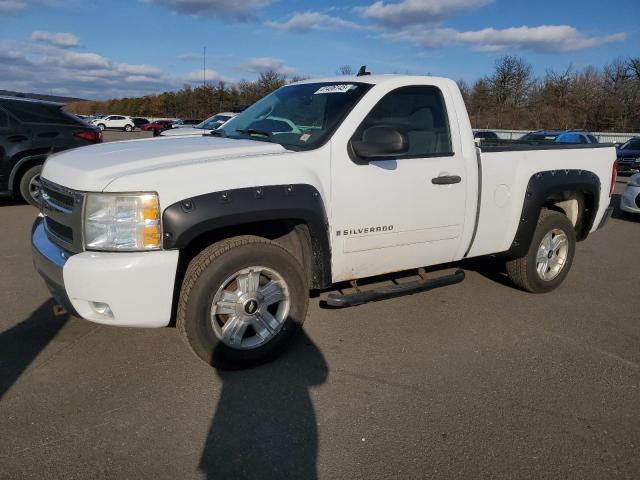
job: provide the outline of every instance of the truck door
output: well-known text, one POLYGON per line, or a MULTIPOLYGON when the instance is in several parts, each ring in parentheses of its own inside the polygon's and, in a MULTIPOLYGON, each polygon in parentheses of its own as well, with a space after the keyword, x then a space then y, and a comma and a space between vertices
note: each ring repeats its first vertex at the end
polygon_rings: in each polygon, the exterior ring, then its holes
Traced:
POLYGON ((465 163, 458 147, 452 140, 450 124, 456 125, 454 116, 452 121, 446 111, 455 111, 441 89, 435 86, 426 85, 395 88, 378 94, 375 105, 367 111, 357 112, 357 106, 332 140, 332 194, 331 233, 334 282, 453 261, 460 246, 465 217, 466 187, 465 163), (391 127, 405 135, 409 143, 408 152, 387 158, 369 160, 357 157, 349 145, 351 140, 361 140, 365 129, 377 126, 391 127))

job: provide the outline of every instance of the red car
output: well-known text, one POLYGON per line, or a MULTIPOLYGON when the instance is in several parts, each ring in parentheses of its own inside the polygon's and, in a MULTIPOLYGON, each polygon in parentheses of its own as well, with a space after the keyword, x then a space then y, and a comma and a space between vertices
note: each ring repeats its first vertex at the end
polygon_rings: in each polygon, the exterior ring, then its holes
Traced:
POLYGON ((145 131, 153 131, 154 135, 158 135, 162 131, 166 129, 171 128, 174 121, 170 120, 160 120, 142 125, 141 129, 145 131))

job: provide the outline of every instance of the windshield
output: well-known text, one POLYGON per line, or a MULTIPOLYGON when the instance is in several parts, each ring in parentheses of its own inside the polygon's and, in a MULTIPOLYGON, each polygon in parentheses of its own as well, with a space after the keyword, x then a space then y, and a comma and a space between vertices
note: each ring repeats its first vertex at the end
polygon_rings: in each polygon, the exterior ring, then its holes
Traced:
POLYGON ((230 116, 222 115, 217 114, 211 117, 196 125, 195 124, 195 128, 206 129, 215 129, 231 118, 230 116))
POLYGON ((629 140, 618 148, 622 150, 640 150, 640 139, 635 139, 635 138, 629 140))
POLYGON ((368 84, 341 82, 327 82, 291 85, 283 87, 260 100, 218 129, 228 138, 247 138, 278 143, 286 147, 302 149, 311 149, 320 146, 333 132, 351 109, 371 86, 368 84))

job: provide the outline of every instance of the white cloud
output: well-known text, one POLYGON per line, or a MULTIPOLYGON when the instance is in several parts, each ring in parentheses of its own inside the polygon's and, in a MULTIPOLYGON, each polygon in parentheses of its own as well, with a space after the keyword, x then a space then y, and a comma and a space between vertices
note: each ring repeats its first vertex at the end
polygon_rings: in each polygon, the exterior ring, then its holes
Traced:
POLYGON ((19 13, 24 10, 28 7, 28 3, 24 1, 16 0, 0 0, 0 14, 6 14, 6 15, 19 13))
POLYGON ((392 3, 386 3, 383 1, 377 1, 367 7, 356 7, 355 11, 366 18, 374 20, 383 25, 396 27, 401 26, 431 23, 435 23, 456 12, 475 9, 491 3, 494 0, 403 0, 403 1, 392 3))
POLYGON ((271 27, 300 33, 312 30, 345 29, 366 29, 366 26, 334 16, 327 15, 319 12, 306 11, 308 12, 296 13, 290 19, 285 22, 266 22, 266 25, 271 27))
POLYGON ((179 54, 175 57, 179 60, 185 61, 189 61, 202 60, 202 54, 195 53, 191 52, 187 52, 185 53, 179 54))
POLYGON ((475 31, 459 31, 449 28, 425 28, 417 26, 408 27, 396 32, 386 32, 383 37, 391 40, 402 41, 429 48, 435 48, 460 44, 471 45, 476 51, 493 52, 508 49, 518 49, 549 53, 558 53, 569 52, 596 47, 611 43, 623 41, 626 37, 625 32, 602 36, 589 36, 570 26, 564 25, 544 25, 533 27, 525 26, 502 29, 488 28, 475 31))
POLYGON ((256 16, 256 11, 272 3, 272 0, 140 0, 144 3, 152 4, 162 6, 169 9, 175 13, 199 16, 210 16, 227 18, 242 21, 253 20, 256 16))
POLYGON ((41 92, 64 91, 69 92, 75 96, 87 98, 105 98, 146 94, 177 88, 182 84, 177 78, 172 78, 153 65, 120 63, 94 52, 82 52, 68 51, 60 47, 47 44, 45 49, 35 48, 31 42, 0 41, 0 88, 28 92, 41 92))
POLYGON ((63 48, 75 47, 79 45, 79 38, 72 34, 63 32, 55 33, 44 31, 33 31, 30 38, 34 41, 41 42, 63 48))
POLYGON ((68 67, 80 69, 98 69, 102 68, 109 69, 112 67, 112 62, 108 59, 96 53, 88 52, 66 52, 66 53, 54 56, 45 57, 45 62, 63 67, 68 67))
POLYGON ((271 70, 284 75, 291 75, 295 73, 296 69, 287 65, 286 64, 285 60, 269 57, 250 58, 247 63, 240 67, 250 72, 259 73, 271 70))
POLYGON ((116 70, 121 73, 132 75, 142 75, 147 76, 152 75, 156 76, 161 74, 162 72, 160 69, 154 66, 145 64, 118 64, 116 66, 116 70))
POLYGON ((491 28, 475 31, 459 32, 457 36, 459 41, 476 45, 478 49, 483 50, 495 51, 513 47, 532 50, 550 52, 568 52, 597 47, 605 44, 623 41, 627 34, 619 33, 603 36, 587 36, 573 27, 565 25, 544 25, 536 27, 522 26, 498 30, 491 28))
MULTIPOLYGON (((225 82, 230 83, 234 81, 234 80, 228 77, 222 75, 218 72, 212 69, 207 69, 204 71, 205 75, 206 83, 225 82)), ((188 83, 201 84, 203 83, 203 70, 195 70, 187 74, 182 77, 183 81, 188 83)))

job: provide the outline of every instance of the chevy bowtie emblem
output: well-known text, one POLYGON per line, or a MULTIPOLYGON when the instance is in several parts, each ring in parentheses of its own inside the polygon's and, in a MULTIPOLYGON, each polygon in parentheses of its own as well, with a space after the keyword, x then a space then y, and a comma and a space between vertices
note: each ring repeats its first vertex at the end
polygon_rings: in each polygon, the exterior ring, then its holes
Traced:
POLYGON ((246 314, 250 315, 254 314, 257 310, 258 309, 258 305, 256 300, 250 300, 245 303, 244 308, 246 314))

